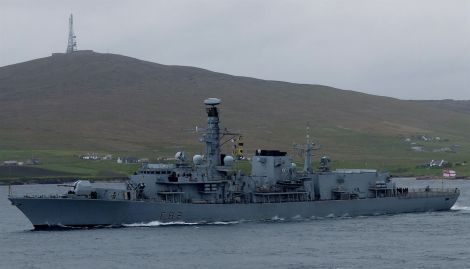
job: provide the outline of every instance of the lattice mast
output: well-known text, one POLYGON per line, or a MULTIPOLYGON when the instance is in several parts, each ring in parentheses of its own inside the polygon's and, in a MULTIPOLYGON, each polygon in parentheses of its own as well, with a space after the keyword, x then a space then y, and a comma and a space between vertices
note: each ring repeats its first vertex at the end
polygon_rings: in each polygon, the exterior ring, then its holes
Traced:
POLYGON ((311 173, 313 172, 312 161, 313 150, 315 150, 314 146, 315 144, 310 141, 310 138, 309 127, 306 127, 306 144, 304 145, 294 144, 294 149, 298 150, 301 154, 303 154, 304 159, 304 163, 303 172, 307 173, 311 173))
POLYGON ((77 46, 76 37, 74 33, 73 26, 73 14, 71 14, 69 18, 69 28, 68 43, 66 53, 71 53, 75 51, 77 51, 77 46))

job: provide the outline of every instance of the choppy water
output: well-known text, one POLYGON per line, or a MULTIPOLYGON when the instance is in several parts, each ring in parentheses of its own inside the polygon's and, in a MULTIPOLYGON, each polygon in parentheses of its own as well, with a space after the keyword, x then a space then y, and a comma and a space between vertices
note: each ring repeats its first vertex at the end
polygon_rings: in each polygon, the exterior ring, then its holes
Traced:
MULTIPOLYGON (((131 225, 125 228, 81 229, 61 231, 32 231, 32 225, 16 208, 10 205, 7 199, 7 187, 0 187, 0 268, 470 268, 470 181, 457 180, 444 182, 444 187, 461 188, 461 196, 452 211, 365 217, 285 221, 231 223, 165 225, 157 222, 131 225)), ((15 193, 42 192, 54 193, 58 188, 54 185, 16 186, 15 193)), ((401 179, 397 183, 417 187, 441 187, 441 181, 420 181, 401 179)))

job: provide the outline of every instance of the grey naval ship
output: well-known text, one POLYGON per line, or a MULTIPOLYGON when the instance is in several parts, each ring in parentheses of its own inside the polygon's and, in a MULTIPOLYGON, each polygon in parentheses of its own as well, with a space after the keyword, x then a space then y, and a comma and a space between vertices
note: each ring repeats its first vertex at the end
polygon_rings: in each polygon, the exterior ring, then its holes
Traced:
POLYGON ((304 164, 302 169, 297 169, 291 157, 279 150, 256 150, 251 160, 251 175, 245 175, 237 169, 236 160, 232 156, 221 154, 221 146, 233 133, 219 127, 219 109, 220 99, 211 98, 204 100, 207 116, 207 127, 203 131, 202 141, 206 144, 204 155, 196 155, 188 162, 182 152, 177 153, 175 163, 145 164, 129 178, 124 189, 96 187, 88 181, 82 180, 75 182, 67 193, 61 195, 9 196, 11 203, 24 213, 36 229, 44 229, 66 227, 124 226, 130 224, 158 222, 165 223, 204 223, 282 219, 314 218, 370 215, 449 210, 457 200, 460 191, 456 189, 412 189, 397 187, 388 174, 373 170, 353 169, 329 170, 327 157, 321 159, 319 169, 314 170, 312 164, 313 143, 302 146, 304 150, 304 164))

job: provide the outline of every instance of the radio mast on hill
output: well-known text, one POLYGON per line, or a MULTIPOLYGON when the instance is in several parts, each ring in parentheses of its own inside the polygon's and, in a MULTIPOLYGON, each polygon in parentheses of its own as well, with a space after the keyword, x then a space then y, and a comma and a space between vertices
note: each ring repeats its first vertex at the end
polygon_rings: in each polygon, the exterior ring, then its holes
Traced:
POLYGON ((77 46, 76 37, 73 30, 73 14, 71 14, 69 18, 69 28, 68 43, 66 53, 71 53, 75 51, 77 51, 77 46))

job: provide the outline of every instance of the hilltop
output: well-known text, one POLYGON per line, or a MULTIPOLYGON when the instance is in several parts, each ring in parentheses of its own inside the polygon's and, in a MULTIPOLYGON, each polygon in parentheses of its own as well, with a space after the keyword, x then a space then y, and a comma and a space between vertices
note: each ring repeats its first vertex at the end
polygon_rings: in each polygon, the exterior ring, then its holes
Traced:
POLYGON ((420 101, 409 101, 337 89, 326 86, 289 83, 229 75, 194 67, 158 64, 120 55, 81 51, 71 54, 58 54, 22 63, 0 67, 0 142, 0 148, 14 150, 37 149, 97 150, 118 151, 149 151, 159 149, 170 152, 185 145, 192 150, 198 149, 197 136, 186 130, 205 125, 205 115, 202 101, 209 96, 222 98, 221 113, 221 125, 243 133, 248 151, 261 147, 289 150, 293 142, 304 142, 305 128, 309 124, 311 134, 322 146, 322 151, 346 161, 361 161, 373 158, 393 162, 400 159, 411 159, 417 162, 430 156, 413 156, 407 145, 403 146, 401 137, 423 134, 442 137, 462 146, 470 139, 470 114, 467 103, 453 105, 420 101))

